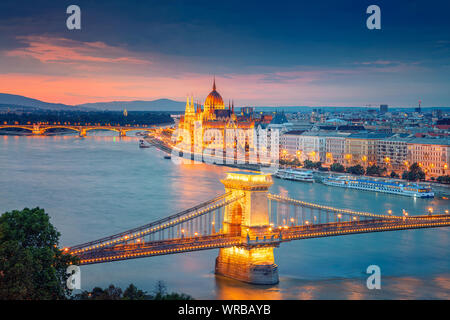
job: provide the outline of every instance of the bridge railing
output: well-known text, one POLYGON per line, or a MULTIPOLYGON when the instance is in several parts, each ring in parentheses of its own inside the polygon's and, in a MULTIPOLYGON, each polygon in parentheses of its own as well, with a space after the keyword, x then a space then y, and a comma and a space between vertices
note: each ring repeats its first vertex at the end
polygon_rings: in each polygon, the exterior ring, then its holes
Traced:
POLYGON ((150 237, 149 241, 155 241, 154 237, 158 234, 161 240, 166 239, 189 236, 194 234, 215 233, 219 230, 222 222, 221 209, 226 206, 241 198, 243 195, 226 199, 231 193, 225 193, 188 209, 142 226, 96 240, 85 243, 65 249, 65 251, 75 254, 82 252, 104 248, 110 246, 115 246, 121 243, 129 243, 132 241, 145 242, 144 236, 150 237), (209 219, 201 218, 210 213, 209 219), (187 228, 181 228, 183 224, 187 228))
POLYGON ((284 223, 279 221, 273 221, 275 225, 298 225, 322 223, 323 222, 334 222, 355 221, 375 219, 402 220, 403 216, 388 215, 382 214, 376 214, 367 212, 344 209, 307 202, 279 195, 269 194, 268 198, 270 202, 269 205, 271 212, 277 211, 275 215, 279 220, 280 216, 285 216, 284 220, 286 220, 284 223), (271 201, 286 205, 272 209, 272 204, 271 201), (291 212, 291 207, 294 207, 294 213, 291 212), (309 208, 309 212, 305 211, 309 208), (295 209, 300 207, 300 210, 295 209))

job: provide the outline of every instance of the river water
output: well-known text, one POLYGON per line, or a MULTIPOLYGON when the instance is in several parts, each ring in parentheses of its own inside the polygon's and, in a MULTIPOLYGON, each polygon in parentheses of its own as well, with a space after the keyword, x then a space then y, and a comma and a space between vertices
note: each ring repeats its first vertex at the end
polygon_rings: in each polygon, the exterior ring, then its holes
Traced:
MULTIPOLYGON (((230 168, 202 164, 188 165, 177 165, 163 158, 163 154, 153 148, 139 150, 136 137, 119 138, 107 133, 92 133, 84 139, 73 135, 41 137, 21 136, 0 136, 0 212, 38 206, 44 208, 51 217, 51 221, 61 233, 61 246, 68 246, 92 240, 150 222, 154 220, 182 210, 222 193, 224 189, 219 180, 230 168)), ((279 268, 280 284, 272 286, 254 286, 214 276, 214 262, 219 250, 205 251, 116 262, 82 267, 82 289, 91 289, 95 286, 105 287, 112 283, 123 288, 131 283, 151 293, 157 280, 165 281, 169 291, 186 293, 197 299, 450 299, 450 228, 439 228, 344 236, 340 237, 302 240, 283 244, 275 250, 275 258, 279 268), (377 264, 381 269, 381 290, 369 290, 366 286, 366 267, 377 264)), ((422 199, 330 187, 318 183, 310 184, 275 179, 271 192, 284 194, 294 198, 336 207, 379 213, 385 213, 390 209, 397 215, 404 209, 411 214, 424 214, 431 205, 436 213, 449 209, 449 200, 440 198, 422 199)))

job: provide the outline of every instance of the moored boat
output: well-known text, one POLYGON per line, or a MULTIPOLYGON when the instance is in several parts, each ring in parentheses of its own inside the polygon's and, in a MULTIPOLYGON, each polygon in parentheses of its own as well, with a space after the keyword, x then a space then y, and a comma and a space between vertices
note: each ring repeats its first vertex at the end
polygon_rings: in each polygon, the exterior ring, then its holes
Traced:
POLYGON ((311 171, 300 171, 292 169, 280 169, 275 173, 275 177, 282 179, 297 181, 308 182, 314 182, 314 180, 313 175, 311 171))
POLYGON ((322 182, 327 185, 361 190, 386 193, 395 194, 420 198, 434 198, 434 193, 431 186, 417 183, 411 183, 392 180, 383 181, 381 180, 374 180, 367 178, 359 178, 351 176, 346 176, 334 177, 331 176, 323 178, 322 182))
POLYGON ((140 141, 139 139, 139 147, 142 148, 150 148, 150 145, 145 143, 145 141, 141 139, 140 141))

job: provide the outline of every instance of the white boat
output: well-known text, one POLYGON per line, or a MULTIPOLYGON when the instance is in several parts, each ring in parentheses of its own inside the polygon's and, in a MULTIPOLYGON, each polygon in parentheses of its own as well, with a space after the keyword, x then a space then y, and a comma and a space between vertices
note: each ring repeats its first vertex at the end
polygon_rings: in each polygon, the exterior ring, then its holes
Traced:
POLYGON ((312 171, 301 171, 290 169, 280 169, 275 173, 275 177, 282 179, 298 181, 307 182, 314 182, 312 171))
POLYGON ((334 177, 330 176, 323 179, 322 182, 327 185, 361 190, 386 193, 395 194, 420 198, 432 198, 435 196, 430 185, 423 185, 416 183, 410 183, 391 180, 385 181, 377 180, 373 180, 366 178, 359 178, 351 176, 346 176, 334 177))
POLYGON ((145 143, 144 140, 139 140, 139 147, 142 148, 150 148, 150 145, 145 143))

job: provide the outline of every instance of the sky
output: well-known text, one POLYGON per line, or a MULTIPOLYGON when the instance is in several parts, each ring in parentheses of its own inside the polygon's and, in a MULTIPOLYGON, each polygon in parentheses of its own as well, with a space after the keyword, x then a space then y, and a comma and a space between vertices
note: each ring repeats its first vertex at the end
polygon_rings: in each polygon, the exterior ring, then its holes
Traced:
POLYGON ((121 1, 36 0, 32 1, 2 0, 0 4, 0 92, 21 95, 50 102, 72 104, 118 100, 150 100, 166 98, 182 101, 190 94, 202 102, 211 89, 214 75, 219 92, 226 102, 232 98, 238 106, 373 106, 385 104, 395 107, 415 107, 420 99, 423 106, 450 106, 450 1, 382 0, 258 1, 246 0, 208 1, 178 1, 174 0, 146 1, 133 0, 121 1), (66 8, 73 3, 81 8, 81 30, 68 30, 66 26, 66 8), (366 26, 367 6, 377 4, 381 10, 381 30, 369 30, 366 26))

